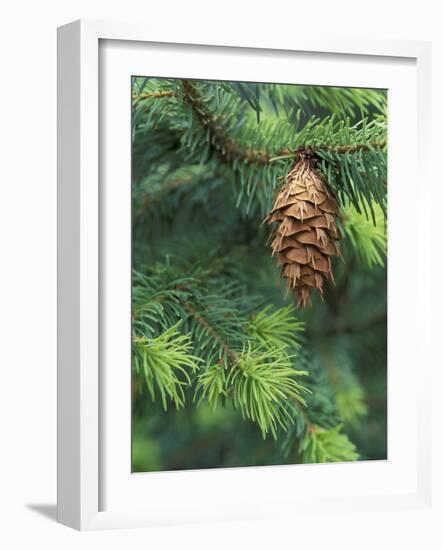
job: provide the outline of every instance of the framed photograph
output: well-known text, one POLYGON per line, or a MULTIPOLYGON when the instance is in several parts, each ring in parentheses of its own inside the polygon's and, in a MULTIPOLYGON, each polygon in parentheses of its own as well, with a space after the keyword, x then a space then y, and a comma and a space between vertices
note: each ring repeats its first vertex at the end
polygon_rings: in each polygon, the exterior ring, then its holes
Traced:
POLYGON ((431 364, 429 354, 430 280, 428 211, 432 192, 427 172, 429 45, 425 43, 372 40, 282 38, 279 44, 182 36, 158 36, 150 29, 128 24, 77 21, 59 29, 58 88, 58 235, 59 304, 58 411, 58 521, 80 530, 285 516, 332 508, 336 511, 425 506, 430 498, 428 402, 424 397, 431 364), (423 376, 413 375, 417 363, 423 376))

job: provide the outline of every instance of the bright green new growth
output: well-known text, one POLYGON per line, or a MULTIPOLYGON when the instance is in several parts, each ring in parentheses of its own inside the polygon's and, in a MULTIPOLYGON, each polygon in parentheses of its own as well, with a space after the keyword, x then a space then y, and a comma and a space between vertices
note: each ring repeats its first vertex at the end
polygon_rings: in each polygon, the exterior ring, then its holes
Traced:
POLYGON ((288 402, 294 400, 305 406, 305 402, 301 394, 309 390, 297 382, 296 377, 305 376, 309 373, 294 369, 295 355, 289 355, 288 350, 299 348, 298 335, 303 329, 303 324, 298 321, 289 308, 282 308, 270 314, 270 307, 266 307, 254 316, 247 328, 248 339, 240 352, 232 352, 233 356, 229 358, 231 362, 226 366, 219 362, 199 374, 196 392, 200 394, 199 402, 205 398, 212 408, 216 408, 221 398, 231 398, 234 406, 241 411, 242 417, 258 424, 264 438, 269 432, 277 440, 277 427, 287 430, 288 425, 295 422, 296 408, 288 402))
POLYGON ((249 334, 254 337, 262 344, 269 347, 281 348, 285 346, 291 346, 294 350, 300 347, 299 335, 304 329, 304 323, 300 322, 293 314, 293 309, 290 305, 270 313, 272 306, 268 306, 253 317, 249 325, 248 330, 249 334))
POLYGON ((358 460, 359 456, 353 443, 349 440, 347 435, 341 433, 342 426, 339 425, 329 430, 325 430, 320 428, 315 428, 308 430, 300 446, 300 450, 301 462, 306 463, 346 462, 358 460))
POLYGON ((223 365, 215 364, 207 367, 204 371, 199 374, 196 388, 195 397, 200 392, 200 397, 199 402, 206 398, 212 410, 216 408, 219 402, 222 397, 227 397, 226 384, 226 369, 223 365))
POLYGON ((243 417, 258 423, 264 438, 270 432, 276 440, 276 432, 278 425, 286 432, 288 426, 294 422, 293 413, 294 403, 306 404, 301 394, 308 391, 306 387, 296 382, 296 377, 308 375, 306 371, 295 370, 292 364, 292 356, 287 355, 284 348, 280 349, 269 347, 263 345, 255 348, 249 343, 239 356, 237 365, 230 369, 226 382, 227 391, 232 393, 233 402, 236 407, 240 409, 243 417))
POLYGON ((143 373, 148 390, 153 401, 159 392, 164 410, 167 410, 168 398, 174 403, 177 409, 184 406, 185 400, 184 388, 192 382, 188 371, 195 372, 201 359, 191 354, 192 342, 189 334, 181 335, 178 331, 178 323, 156 338, 133 337, 133 366, 136 374, 143 373))

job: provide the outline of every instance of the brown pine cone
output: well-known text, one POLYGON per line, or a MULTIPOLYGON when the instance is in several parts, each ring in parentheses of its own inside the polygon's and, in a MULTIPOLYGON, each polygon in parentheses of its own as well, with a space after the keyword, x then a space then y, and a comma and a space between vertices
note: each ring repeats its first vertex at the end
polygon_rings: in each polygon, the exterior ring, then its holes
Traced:
POLYGON ((317 289, 322 296, 324 278, 333 280, 331 261, 331 256, 339 255, 336 240, 340 237, 335 223, 339 209, 336 201, 323 178, 314 168, 316 161, 311 150, 305 149, 298 152, 297 160, 294 167, 286 176, 286 180, 275 201, 272 209, 265 221, 269 223, 278 222, 277 226, 271 235, 273 254, 276 254, 277 262, 281 267, 281 276, 287 280, 287 288, 293 290, 298 298, 297 305, 301 307, 311 306, 311 289, 317 289))

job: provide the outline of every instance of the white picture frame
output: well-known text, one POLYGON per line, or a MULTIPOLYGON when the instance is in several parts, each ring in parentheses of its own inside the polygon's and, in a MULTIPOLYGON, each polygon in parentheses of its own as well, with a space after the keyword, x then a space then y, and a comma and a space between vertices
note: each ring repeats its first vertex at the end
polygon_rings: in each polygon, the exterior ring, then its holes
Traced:
MULTIPOLYGON (((431 284, 430 246, 430 217, 425 205, 431 203, 431 183, 428 170, 430 43, 331 37, 281 37, 278 43, 267 44, 264 39, 214 37, 181 35, 157 36, 153 30, 134 24, 93 21, 76 21, 60 28, 58 36, 58 416, 58 522, 81 530, 281 516, 333 507, 334 511, 427 506, 431 497, 429 403, 425 390, 430 378, 430 293, 422 289, 412 305, 417 320, 407 329, 400 322, 400 299, 407 287, 398 280, 393 293, 393 307, 395 323, 391 324, 389 300, 389 332, 394 343, 419 330, 419 346, 394 359, 410 365, 414 354, 420 352, 419 381, 403 381, 402 392, 411 404, 407 409, 412 442, 409 461, 394 460, 406 443, 398 437, 387 465, 374 464, 293 466, 189 472, 162 472, 145 477, 130 476, 130 469, 119 478, 119 474, 127 465, 130 425, 126 401, 122 400, 121 419, 113 417, 113 441, 107 436, 106 423, 110 408, 106 405, 123 387, 112 373, 103 383, 103 332, 105 324, 102 305, 109 300, 109 285, 116 284, 127 294, 127 272, 122 271, 116 283, 103 283, 109 264, 129 252, 127 239, 118 243, 111 257, 105 254, 106 231, 110 233, 116 210, 130 198, 130 185, 118 195, 104 193, 102 178, 109 166, 100 164, 103 146, 102 123, 107 101, 118 101, 118 91, 103 102, 100 93, 101 82, 133 72, 129 64, 136 61, 136 53, 127 54, 127 48, 139 49, 151 45, 150 59, 160 59, 162 48, 169 48, 167 75, 186 70, 186 76, 199 76, 206 69, 206 78, 214 78, 215 72, 207 73, 215 45, 220 58, 228 52, 231 61, 242 57, 271 55, 283 66, 295 53, 321 58, 324 66, 334 58, 358 65, 372 57, 386 65, 385 74, 402 63, 413 65, 413 78, 417 85, 417 95, 412 87, 407 100, 415 103, 417 123, 406 151, 409 175, 394 162, 389 166, 390 176, 405 182, 404 186, 413 184, 417 162, 420 167, 421 202, 416 216, 419 269, 411 275, 414 288, 428 289, 431 284), (289 481, 301 488, 303 479, 312 479, 317 476, 320 489, 289 496, 282 489, 289 481), (154 499, 163 487, 168 495, 173 489, 178 493, 175 506, 154 499), (221 491, 230 484, 240 488, 249 495, 243 498, 221 491), (149 492, 145 505, 130 486, 136 485, 149 492), (215 484, 220 492, 213 503, 204 488, 215 484), (106 51, 106 44, 125 45, 115 55, 106 51), (191 59, 196 49, 206 62, 191 59), (101 64, 117 68, 109 71, 103 76, 101 64), (179 490, 186 491, 187 501, 180 501, 179 490), (113 485, 110 498, 103 488, 113 485), (195 489, 189 502, 189 486, 195 489), (258 483, 260 487, 259 496, 253 489, 258 483)), ((400 239, 391 240, 407 220, 397 212, 391 223, 397 229, 391 234, 390 278, 401 258, 400 239), (398 242, 397 255, 393 243, 398 242)), ((398 381, 389 374, 389 421, 395 418, 395 410, 405 411, 404 404, 390 387, 398 381)), ((127 160, 112 154, 122 143, 110 141, 106 145, 113 160, 112 173, 121 165, 127 169, 127 160)), ((389 141, 389 154, 394 158, 402 144, 399 137, 389 141)), ((406 205, 412 198, 397 198, 406 205)), ((214 72, 227 64, 221 60, 214 72)), ((124 128, 125 120, 120 119, 118 128, 124 128)), ((124 168, 119 176, 127 179, 124 168)))

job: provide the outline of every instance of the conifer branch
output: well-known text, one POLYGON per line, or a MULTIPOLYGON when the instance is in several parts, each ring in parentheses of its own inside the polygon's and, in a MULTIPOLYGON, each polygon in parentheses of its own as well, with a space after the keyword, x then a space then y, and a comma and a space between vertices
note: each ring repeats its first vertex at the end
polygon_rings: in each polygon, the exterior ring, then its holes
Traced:
MULTIPOLYGON (((212 147, 215 153, 229 161, 238 160, 242 160, 250 164, 255 163, 261 165, 266 165, 277 160, 284 159, 292 159, 298 156, 298 151, 291 151, 287 149, 283 149, 274 156, 262 149, 255 149, 251 147, 244 147, 231 137, 229 137, 216 115, 212 113, 206 102, 202 98, 197 89, 189 80, 182 80, 182 84, 184 96, 194 111, 202 126, 208 129, 212 136, 212 147)), ((313 153, 318 153, 324 151, 343 154, 376 149, 384 149, 387 144, 386 140, 351 145, 323 146, 309 146, 313 153)))
POLYGON ((153 98, 157 98, 170 97, 174 96, 175 94, 173 91, 169 90, 165 90, 161 91, 157 91, 141 93, 142 94, 136 94, 132 95, 132 100, 134 103, 140 101, 153 98))
MULTIPOLYGON (((211 146, 214 153, 228 161, 241 160, 250 163, 256 163, 262 165, 267 165, 271 157, 267 152, 250 148, 245 148, 241 146, 232 138, 228 136, 216 115, 211 112, 207 104, 202 98, 195 86, 188 80, 182 80, 182 87, 185 99, 192 108, 196 115, 201 125, 211 133, 211 146)), ((283 152, 288 154, 288 151, 283 152)))
POLYGON ((385 117, 381 115, 372 119, 364 118, 357 123, 331 115, 321 120, 313 116, 300 128, 298 120, 283 119, 276 122, 264 118, 260 124, 251 124, 244 114, 236 96, 223 89, 219 91, 209 84, 199 84, 183 78, 176 90, 162 89, 145 92, 145 97, 174 97, 168 109, 153 104, 148 113, 149 124, 157 124, 158 120, 173 122, 173 128, 181 128, 179 154, 196 164, 208 164, 211 157, 220 161, 231 169, 234 177, 229 179, 237 188, 237 205, 245 209, 245 213, 249 215, 252 210, 261 216, 267 211, 279 178, 283 177, 287 166, 297 158, 303 149, 309 148, 320 161, 319 167, 336 197, 343 204, 352 203, 359 213, 363 207, 366 218, 369 212, 374 220, 373 202, 385 209, 385 193, 384 184, 387 168, 385 150, 387 145, 385 117), (274 135, 273 146, 271 141, 262 139, 264 135, 274 135), (366 201, 360 206, 361 198, 366 201))
POLYGON ((185 302, 184 306, 185 310, 200 324, 219 345, 224 352, 225 352, 226 356, 230 361, 232 365, 237 363, 238 359, 237 354, 231 349, 227 343, 210 323, 200 314, 196 310, 191 304, 185 302))
MULTIPOLYGON (((363 144, 330 146, 310 146, 309 149, 314 153, 319 153, 323 151, 342 154, 351 153, 356 153, 360 151, 367 151, 386 148, 387 144, 386 139, 381 141, 374 141, 363 144)), ((269 162, 286 159, 296 159, 299 155, 299 150, 291 153, 275 156, 269 159, 269 162)), ((303 148, 299 149, 303 151, 303 148)))

